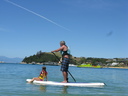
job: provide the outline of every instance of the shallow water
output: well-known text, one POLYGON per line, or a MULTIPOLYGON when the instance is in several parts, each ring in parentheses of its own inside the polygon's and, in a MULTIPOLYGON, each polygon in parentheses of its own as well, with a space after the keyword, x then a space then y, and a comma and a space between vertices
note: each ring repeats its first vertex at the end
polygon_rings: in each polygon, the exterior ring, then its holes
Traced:
MULTIPOLYGON (((72 87, 60 86, 40 85, 30 84, 26 83, 26 79, 36 77, 38 76, 41 70, 41 67, 44 65, 40 65, 16 64, 0 64, 0 96, 39 96, 43 95, 44 96, 127 96, 128 92, 128 69, 115 69, 105 68, 101 69, 89 68, 84 68, 70 67, 69 70, 72 75, 73 75, 77 82, 103 82, 107 85, 102 88, 84 87, 72 87)), ((61 82, 63 79, 62 74, 60 70, 60 66, 45 66, 47 67, 48 75, 48 80, 52 81, 56 81, 61 82)), ((73 82, 73 80, 71 76, 69 76, 69 81, 72 82, 73 82)))

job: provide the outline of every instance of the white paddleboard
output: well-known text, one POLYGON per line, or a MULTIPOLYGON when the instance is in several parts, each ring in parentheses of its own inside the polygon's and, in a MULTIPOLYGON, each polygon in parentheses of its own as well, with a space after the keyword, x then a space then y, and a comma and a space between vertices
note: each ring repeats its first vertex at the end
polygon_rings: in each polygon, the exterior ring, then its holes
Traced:
MULTIPOLYGON (((33 82, 34 84, 47 85, 53 85, 60 86, 58 85, 63 86, 72 86, 85 87, 102 87, 106 84, 104 83, 64 83, 51 81, 38 81, 34 80, 33 82)), ((27 82, 31 81, 31 79, 26 79, 27 82)))

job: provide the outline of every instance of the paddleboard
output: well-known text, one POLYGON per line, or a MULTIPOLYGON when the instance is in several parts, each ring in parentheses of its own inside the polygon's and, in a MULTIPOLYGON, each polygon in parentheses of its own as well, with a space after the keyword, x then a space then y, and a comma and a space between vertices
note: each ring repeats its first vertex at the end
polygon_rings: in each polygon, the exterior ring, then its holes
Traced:
MULTIPOLYGON (((63 86, 72 86, 85 87, 102 87, 106 84, 104 83, 64 83, 51 81, 38 81, 34 80, 33 82, 34 84, 45 85, 50 85, 63 86)), ((26 79, 27 82, 31 81, 31 79, 26 79)))

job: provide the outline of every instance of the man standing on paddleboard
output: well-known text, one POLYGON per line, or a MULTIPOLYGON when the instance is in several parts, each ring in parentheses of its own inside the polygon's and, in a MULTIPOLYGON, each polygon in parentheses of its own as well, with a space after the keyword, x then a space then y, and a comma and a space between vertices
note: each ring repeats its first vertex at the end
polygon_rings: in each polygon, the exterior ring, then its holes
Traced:
POLYGON ((69 55, 69 49, 66 44, 65 41, 61 41, 60 44, 60 48, 50 52, 56 52, 60 51, 60 52, 62 55, 62 60, 61 65, 62 63, 61 68, 61 69, 64 79, 65 80, 61 83, 67 83, 68 81, 68 74, 69 60, 70 60, 69 57, 70 53, 69 55))

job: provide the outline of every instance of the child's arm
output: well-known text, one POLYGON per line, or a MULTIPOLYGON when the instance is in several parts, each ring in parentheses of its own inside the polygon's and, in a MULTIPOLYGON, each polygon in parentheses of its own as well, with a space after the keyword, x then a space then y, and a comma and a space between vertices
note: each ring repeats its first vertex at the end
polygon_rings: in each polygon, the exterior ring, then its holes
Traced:
POLYGON ((48 81, 47 74, 46 76, 46 81, 48 81))

